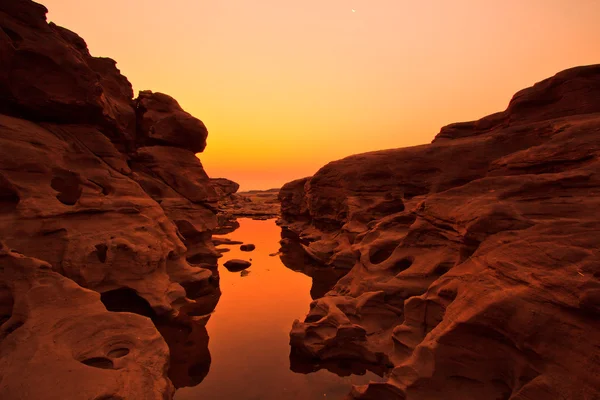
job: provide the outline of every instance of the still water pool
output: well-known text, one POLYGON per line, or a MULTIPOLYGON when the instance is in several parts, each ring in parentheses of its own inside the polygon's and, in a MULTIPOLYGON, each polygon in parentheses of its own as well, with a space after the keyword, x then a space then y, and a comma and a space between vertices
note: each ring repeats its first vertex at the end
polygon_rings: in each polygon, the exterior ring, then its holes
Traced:
POLYGON ((380 377, 370 372, 362 375, 339 376, 324 369, 307 374, 293 372, 290 368, 290 358, 289 333, 294 320, 304 318, 309 309, 312 280, 308 276, 287 268, 278 257, 270 255, 278 252, 281 229, 275 223, 275 219, 263 221, 239 219, 240 227, 234 232, 223 237, 233 240, 255 244, 257 248, 251 252, 242 252, 238 245, 226 246, 230 249, 219 261, 220 284, 222 295, 206 326, 209 335, 210 369, 206 377, 198 386, 182 388, 176 392, 175 400, 224 400, 228 399, 253 400, 283 400, 341 399, 349 392, 353 384, 365 384, 372 380, 381 381, 380 377), (248 270, 248 274, 227 271, 222 265, 229 259, 251 259, 252 265, 248 270))

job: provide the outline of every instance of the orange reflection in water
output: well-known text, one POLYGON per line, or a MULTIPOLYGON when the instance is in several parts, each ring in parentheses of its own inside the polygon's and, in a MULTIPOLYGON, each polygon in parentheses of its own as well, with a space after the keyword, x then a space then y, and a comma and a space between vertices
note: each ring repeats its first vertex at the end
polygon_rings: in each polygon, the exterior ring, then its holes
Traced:
POLYGON ((330 372, 323 370, 306 375, 290 371, 290 360, 289 333, 294 319, 303 319, 308 311, 310 302, 311 278, 286 268, 278 256, 268 256, 279 251, 280 229, 273 220, 261 221, 240 218, 240 228, 225 237, 234 240, 256 244, 256 249, 251 252, 242 252, 238 245, 226 246, 232 250, 224 254, 219 267, 222 296, 207 325, 209 337, 209 348, 212 359, 209 373, 202 383, 195 387, 178 389, 175 400, 248 399, 259 400, 341 398, 349 392, 352 384, 364 384, 371 380, 381 380, 375 374, 368 372, 363 376, 340 377, 330 372), (247 276, 227 271, 222 265, 228 260, 233 258, 253 260, 247 276))

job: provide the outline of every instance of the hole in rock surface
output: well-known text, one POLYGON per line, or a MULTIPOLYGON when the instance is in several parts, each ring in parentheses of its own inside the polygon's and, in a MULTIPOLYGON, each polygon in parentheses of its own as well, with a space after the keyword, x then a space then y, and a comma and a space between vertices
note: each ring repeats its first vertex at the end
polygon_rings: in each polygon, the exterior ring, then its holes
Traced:
POLYGON ((20 201, 20 197, 15 189, 12 184, 1 175, 0 176, 0 213, 6 213, 11 212, 15 210, 20 201))
POLYGON ((105 263, 107 258, 107 254, 108 248, 106 244, 99 244, 95 246, 97 253, 98 258, 100 262, 105 263))
POLYGON ((66 205, 75 205, 81 196, 82 194, 82 188, 77 174, 70 171, 62 170, 55 170, 53 179, 51 181, 51 187, 59 193, 55 197, 62 203, 66 205))
POLYGON ((108 357, 113 358, 120 358, 124 357, 130 353, 130 350, 127 348, 120 348, 112 350, 107 354, 108 357))
MULTIPOLYGON (((341 399, 349 393, 353 384, 360 385, 383 380, 370 370, 355 364, 327 367, 314 360, 303 361, 302 368, 296 372, 296 362, 290 364, 290 333, 294 319, 303 320, 309 311, 312 300, 311 291, 321 276, 316 270, 330 270, 329 266, 303 265, 303 254, 287 257, 284 249, 279 257, 269 255, 277 253, 280 248, 281 230, 275 223, 275 219, 259 221, 241 217, 238 229, 226 235, 226 238, 256 245, 248 275, 244 277, 237 273, 227 271, 223 265, 227 260, 243 258, 249 256, 234 245, 219 261, 221 296, 211 316, 194 317, 206 321, 207 345, 210 356, 210 369, 199 385, 192 387, 182 387, 177 390, 174 400, 187 400, 258 399, 262 400, 303 399, 341 399), (287 266, 281 260, 289 261, 291 265, 287 266)), ((205 345, 201 338, 201 331, 194 325, 194 330, 188 336, 181 334, 180 340, 182 351, 189 353, 196 352, 200 358, 188 358, 186 374, 202 376, 207 370, 207 363, 201 357, 200 346, 205 345)), ((173 358, 183 357, 181 353, 172 353, 172 366, 179 362, 173 358)))
MULTIPOLYGON (((3 285, 0 285, 0 326, 2 325, 10 319, 12 315, 14 303, 14 299, 11 292, 9 288, 3 285)), ((0 242, 0 248, 2 245, 0 242)))
POLYGON ((112 361, 110 359, 102 357, 93 357, 95 358, 86 359, 81 361, 81 364, 82 363, 89 366, 102 369, 113 369, 114 366, 112 361))
POLYGON ((398 244, 394 243, 388 243, 384 244, 379 246, 381 247, 376 248, 371 252, 370 256, 370 260, 372 264, 379 264, 383 262, 388 259, 396 248, 398 244))
POLYGON ((18 48, 23 40, 23 38, 19 34, 12 30, 6 27, 0 25, 0 29, 4 31, 4 32, 9 38, 13 44, 14 48, 18 48))
POLYGON ((391 268, 394 274, 397 274, 401 272, 406 270, 411 267, 414 261, 412 257, 405 257, 394 264, 392 268, 391 268))
POLYGON ((437 265, 434 271, 434 275, 438 276, 442 276, 448 272, 453 268, 454 264, 453 262, 444 262, 437 265))
POLYGON ((121 288, 101 293, 101 300, 108 311, 119 312, 130 312, 152 318, 155 317, 155 313, 147 301, 138 295, 135 290, 128 288, 121 288))

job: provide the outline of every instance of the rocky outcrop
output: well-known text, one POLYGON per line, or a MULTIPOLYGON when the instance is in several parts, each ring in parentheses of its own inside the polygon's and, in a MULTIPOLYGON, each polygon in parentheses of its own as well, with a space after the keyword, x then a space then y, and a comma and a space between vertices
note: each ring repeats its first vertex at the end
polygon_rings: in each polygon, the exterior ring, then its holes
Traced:
POLYGON ((548 399, 588 399, 600 397, 600 326, 598 310, 600 234, 600 65, 569 69, 516 94, 506 111, 469 123, 446 126, 430 145, 360 154, 328 164, 310 178, 285 185, 281 190, 282 224, 305 241, 305 254, 327 266, 352 268, 326 296, 313 302, 306 320, 294 322, 290 340, 294 353, 322 361, 353 359, 391 367, 388 381, 354 388, 349 398, 362 399, 548 399))
POLYGON ((211 178, 211 182, 216 191, 219 193, 220 197, 224 197, 232 195, 237 192, 239 188, 239 184, 233 181, 223 178, 211 178))
POLYGON ((46 23, 46 7, 31 1, 16 0, 3 2, 0 6, 0 49, 2 49, 0 61, 0 113, 20 116, 35 122, 76 123, 99 125, 107 135, 117 139, 122 146, 131 145, 135 134, 135 111, 131 104, 133 95, 130 83, 117 71, 114 60, 91 57, 82 38, 67 29, 46 23))
POLYGON ((97 292, 85 289, 73 281, 53 271, 53 267, 48 263, 13 252, 4 247, 0 251, 0 296, 4 317, 0 330, 0 369, 2 373, 0 392, 5 399, 29 398, 34 399, 99 398, 143 398, 160 400, 174 393, 173 385, 166 377, 169 354, 167 345, 149 319, 132 313, 112 313, 106 310, 97 292))
POLYGON ((131 85, 110 59, 91 57, 84 40, 71 31, 46 22, 46 8, 29 0, 16 0, 0 3, 0 238, 5 244, 4 256, 0 258, 0 307, 10 319, 2 319, 0 398, 71 398, 70 393, 83 393, 90 398, 169 398, 174 390, 167 376, 168 344, 176 371, 168 372, 176 386, 198 383, 208 370, 206 323, 194 318, 211 312, 219 298, 216 259, 219 255, 211 241, 211 231, 217 228, 217 207, 220 197, 195 154, 205 149, 207 130, 201 121, 184 112, 174 99, 164 94, 145 91, 134 101, 131 85), (192 354, 180 342, 198 342, 200 347, 192 354), (148 318, 165 334, 166 343, 148 318), (7 312, 14 306, 20 319, 7 312), (188 370, 194 376, 182 377, 180 372, 188 370), (123 342, 117 353, 111 347, 123 342), (64 379, 67 370, 77 374, 64 379), (172 325, 177 325, 176 333, 169 333, 172 325))
MULTIPOLYGON (((223 196, 219 204, 219 209, 230 216, 234 217, 246 217, 254 219, 263 220, 278 217, 280 213, 280 203, 278 199, 279 189, 270 189, 268 190, 254 190, 245 192, 233 193, 223 196)), ((222 182, 222 179, 218 179, 216 183, 221 187, 223 193, 234 188, 237 192, 237 186, 230 185, 226 182, 222 182)))
POLYGON ((147 91, 141 91, 135 102, 137 121, 137 133, 136 138, 139 147, 154 145, 161 145, 184 148, 195 153, 202 152, 205 148, 208 131, 202 122, 183 110, 174 98, 164 94, 147 91))

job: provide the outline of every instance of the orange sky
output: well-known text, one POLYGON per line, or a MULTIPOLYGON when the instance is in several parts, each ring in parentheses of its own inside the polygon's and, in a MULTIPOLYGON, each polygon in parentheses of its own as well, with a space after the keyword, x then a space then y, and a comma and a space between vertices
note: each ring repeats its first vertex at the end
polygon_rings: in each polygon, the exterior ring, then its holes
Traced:
POLYGON ((40 0, 50 9, 49 19, 80 34, 86 40, 93 55, 113 57, 136 91, 146 89, 167 93, 176 98, 185 110, 204 121, 209 130, 208 148, 200 157, 211 177, 226 177, 241 183, 242 190, 278 187, 290 180, 309 175, 329 161, 360 152, 426 143, 447 123, 470 120, 504 109, 513 93, 568 67, 600 62, 600 0, 421 0, 204 0, 40 0))

